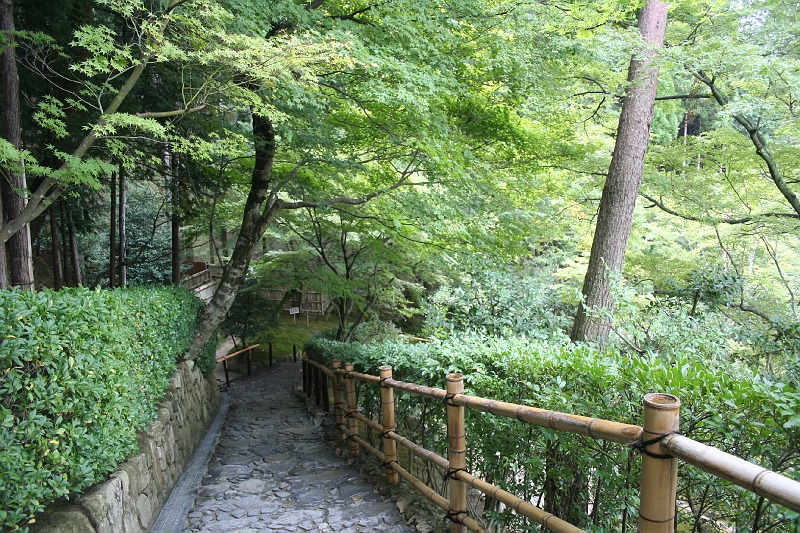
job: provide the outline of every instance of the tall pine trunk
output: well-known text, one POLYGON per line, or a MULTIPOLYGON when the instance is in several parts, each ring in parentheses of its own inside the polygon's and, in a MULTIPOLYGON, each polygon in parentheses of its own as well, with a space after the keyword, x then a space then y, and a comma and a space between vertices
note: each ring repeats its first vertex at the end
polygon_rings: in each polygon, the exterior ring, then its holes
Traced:
MULTIPOLYGON (((16 64, 14 37, 13 0, 0 0, 0 30, 5 36, 4 50, 0 58, 0 77, 3 87, 3 122, 5 139, 16 149, 21 148, 21 126, 19 96, 19 79, 16 64)), ((10 284, 28 290, 34 290, 31 248, 29 226, 26 224, 7 241, 5 250, 7 274, 10 278, 10 284)), ((2 199, 4 203, 2 214, 8 220, 17 217, 25 207, 25 197, 19 192, 27 189, 23 164, 20 160, 17 168, 10 167, 4 168, 2 183, 2 199)))
POLYGON ((63 287, 64 281, 63 272, 61 262, 61 256, 59 248, 59 234, 56 213, 56 204, 54 203, 49 208, 49 214, 51 238, 51 255, 54 283, 54 289, 59 290, 63 287))
POLYGON ((634 208, 642 176, 651 123, 653 118, 657 80, 659 69, 655 49, 662 47, 667 19, 667 4, 657 0, 648 0, 639 15, 638 24, 646 49, 641 60, 635 57, 631 61, 628 74, 629 85, 623 103, 617 131, 616 142, 601 200, 589 263, 583 286, 584 299, 577 312, 571 335, 572 341, 594 341, 602 346, 608 339, 611 324, 603 314, 597 316, 598 311, 613 311, 614 301, 610 289, 609 273, 622 271, 627 243, 632 225, 634 208))
POLYGON ((75 286, 80 286, 83 284, 80 266, 79 255, 76 234, 76 230, 72 214, 71 210, 68 215, 70 246, 75 286))

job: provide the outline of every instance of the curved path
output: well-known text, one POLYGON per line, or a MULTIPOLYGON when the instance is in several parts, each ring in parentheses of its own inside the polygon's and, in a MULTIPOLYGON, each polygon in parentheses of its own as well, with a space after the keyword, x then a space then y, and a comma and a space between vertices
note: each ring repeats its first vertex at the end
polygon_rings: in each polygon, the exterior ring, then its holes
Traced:
POLYGON ((304 402, 293 394, 293 388, 300 383, 300 363, 278 363, 232 383, 229 389, 231 403, 217 446, 212 455, 184 529, 185 533, 240 533, 339 532, 346 533, 384 531, 412 533, 416 530, 404 522, 393 502, 383 500, 359 474, 333 455, 333 447, 323 441, 323 428, 306 411, 304 402))

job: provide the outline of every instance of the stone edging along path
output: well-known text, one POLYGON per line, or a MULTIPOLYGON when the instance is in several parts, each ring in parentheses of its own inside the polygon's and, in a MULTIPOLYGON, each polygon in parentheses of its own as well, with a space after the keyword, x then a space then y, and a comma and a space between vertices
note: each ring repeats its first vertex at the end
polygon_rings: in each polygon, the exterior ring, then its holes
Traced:
MULTIPOLYGON (((333 532, 349 533, 381 531, 408 533, 434 531, 431 522, 419 518, 421 508, 395 486, 379 490, 401 500, 396 502, 381 496, 370 481, 348 465, 354 461, 336 458, 332 443, 325 441, 324 416, 309 416, 305 403, 293 393, 300 380, 300 363, 278 363, 272 367, 260 370, 250 378, 243 378, 232 383, 229 391, 232 401, 216 447, 186 523, 184 533, 246 533, 333 532), (415 526, 408 525, 397 507, 416 513, 415 526)), ((437 525, 444 525, 440 514, 437 525)))

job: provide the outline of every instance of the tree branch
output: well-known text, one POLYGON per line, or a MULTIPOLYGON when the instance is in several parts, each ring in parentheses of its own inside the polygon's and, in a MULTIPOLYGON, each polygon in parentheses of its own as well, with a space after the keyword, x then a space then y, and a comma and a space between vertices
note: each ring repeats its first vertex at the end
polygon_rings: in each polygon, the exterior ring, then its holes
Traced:
POLYGON ((674 216, 687 220, 715 225, 718 224, 726 224, 731 225, 744 224, 754 222, 760 218, 781 218, 800 219, 800 214, 794 213, 783 213, 771 212, 761 213, 750 216, 735 218, 725 217, 723 218, 699 217, 676 211, 668 207, 660 200, 658 200, 644 193, 639 193, 654 205, 644 207, 647 208, 657 207, 663 211, 674 216))
POLYGON ((203 110, 206 106, 206 104, 202 104, 191 108, 168 111, 158 112, 144 112, 136 113, 135 116, 141 118, 165 118, 183 115, 192 113, 197 112, 203 110))
POLYGON ((714 98, 714 95, 709 93, 704 93, 700 94, 683 94, 679 95, 659 96, 654 99, 657 101, 667 100, 686 99, 699 99, 714 98))

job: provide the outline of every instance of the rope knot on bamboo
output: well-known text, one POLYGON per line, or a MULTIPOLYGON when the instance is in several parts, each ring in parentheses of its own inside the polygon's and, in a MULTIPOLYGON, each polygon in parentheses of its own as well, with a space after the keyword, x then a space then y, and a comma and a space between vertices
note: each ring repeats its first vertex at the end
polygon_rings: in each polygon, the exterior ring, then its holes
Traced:
POLYGON ((447 406, 451 406, 456 407, 457 405, 452 401, 453 399, 456 395, 455 393, 447 393, 442 399, 443 403, 447 406))
POLYGON ((384 377, 379 380, 379 386, 382 388, 391 388, 390 386, 385 384, 386 381, 392 378, 390 377, 384 377))
POLYGON ((458 478, 456 477, 458 472, 464 472, 468 474, 470 474, 469 473, 468 469, 464 468, 455 468, 457 469, 452 469, 447 471, 444 475, 443 479, 446 480, 455 480, 458 478))
POLYGON ((664 434, 649 440, 643 442, 643 435, 640 435, 638 439, 632 445, 632 447, 637 449, 642 453, 650 457, 657 459, 673 459, 673 455, 653 453, 645 448, 653 444, 659 443, 669 436, 672 435, 681 435, 681 432, 672 432, 670 433, 664 434))
POLYGON ((462 524, 463 526, 463 518, 466 518, 467 510, 458 510, 454 511, 452 510, 448 510, 443 518, 455 523, 462 524), (464 517, 460 516, 464 514, 464 517))

